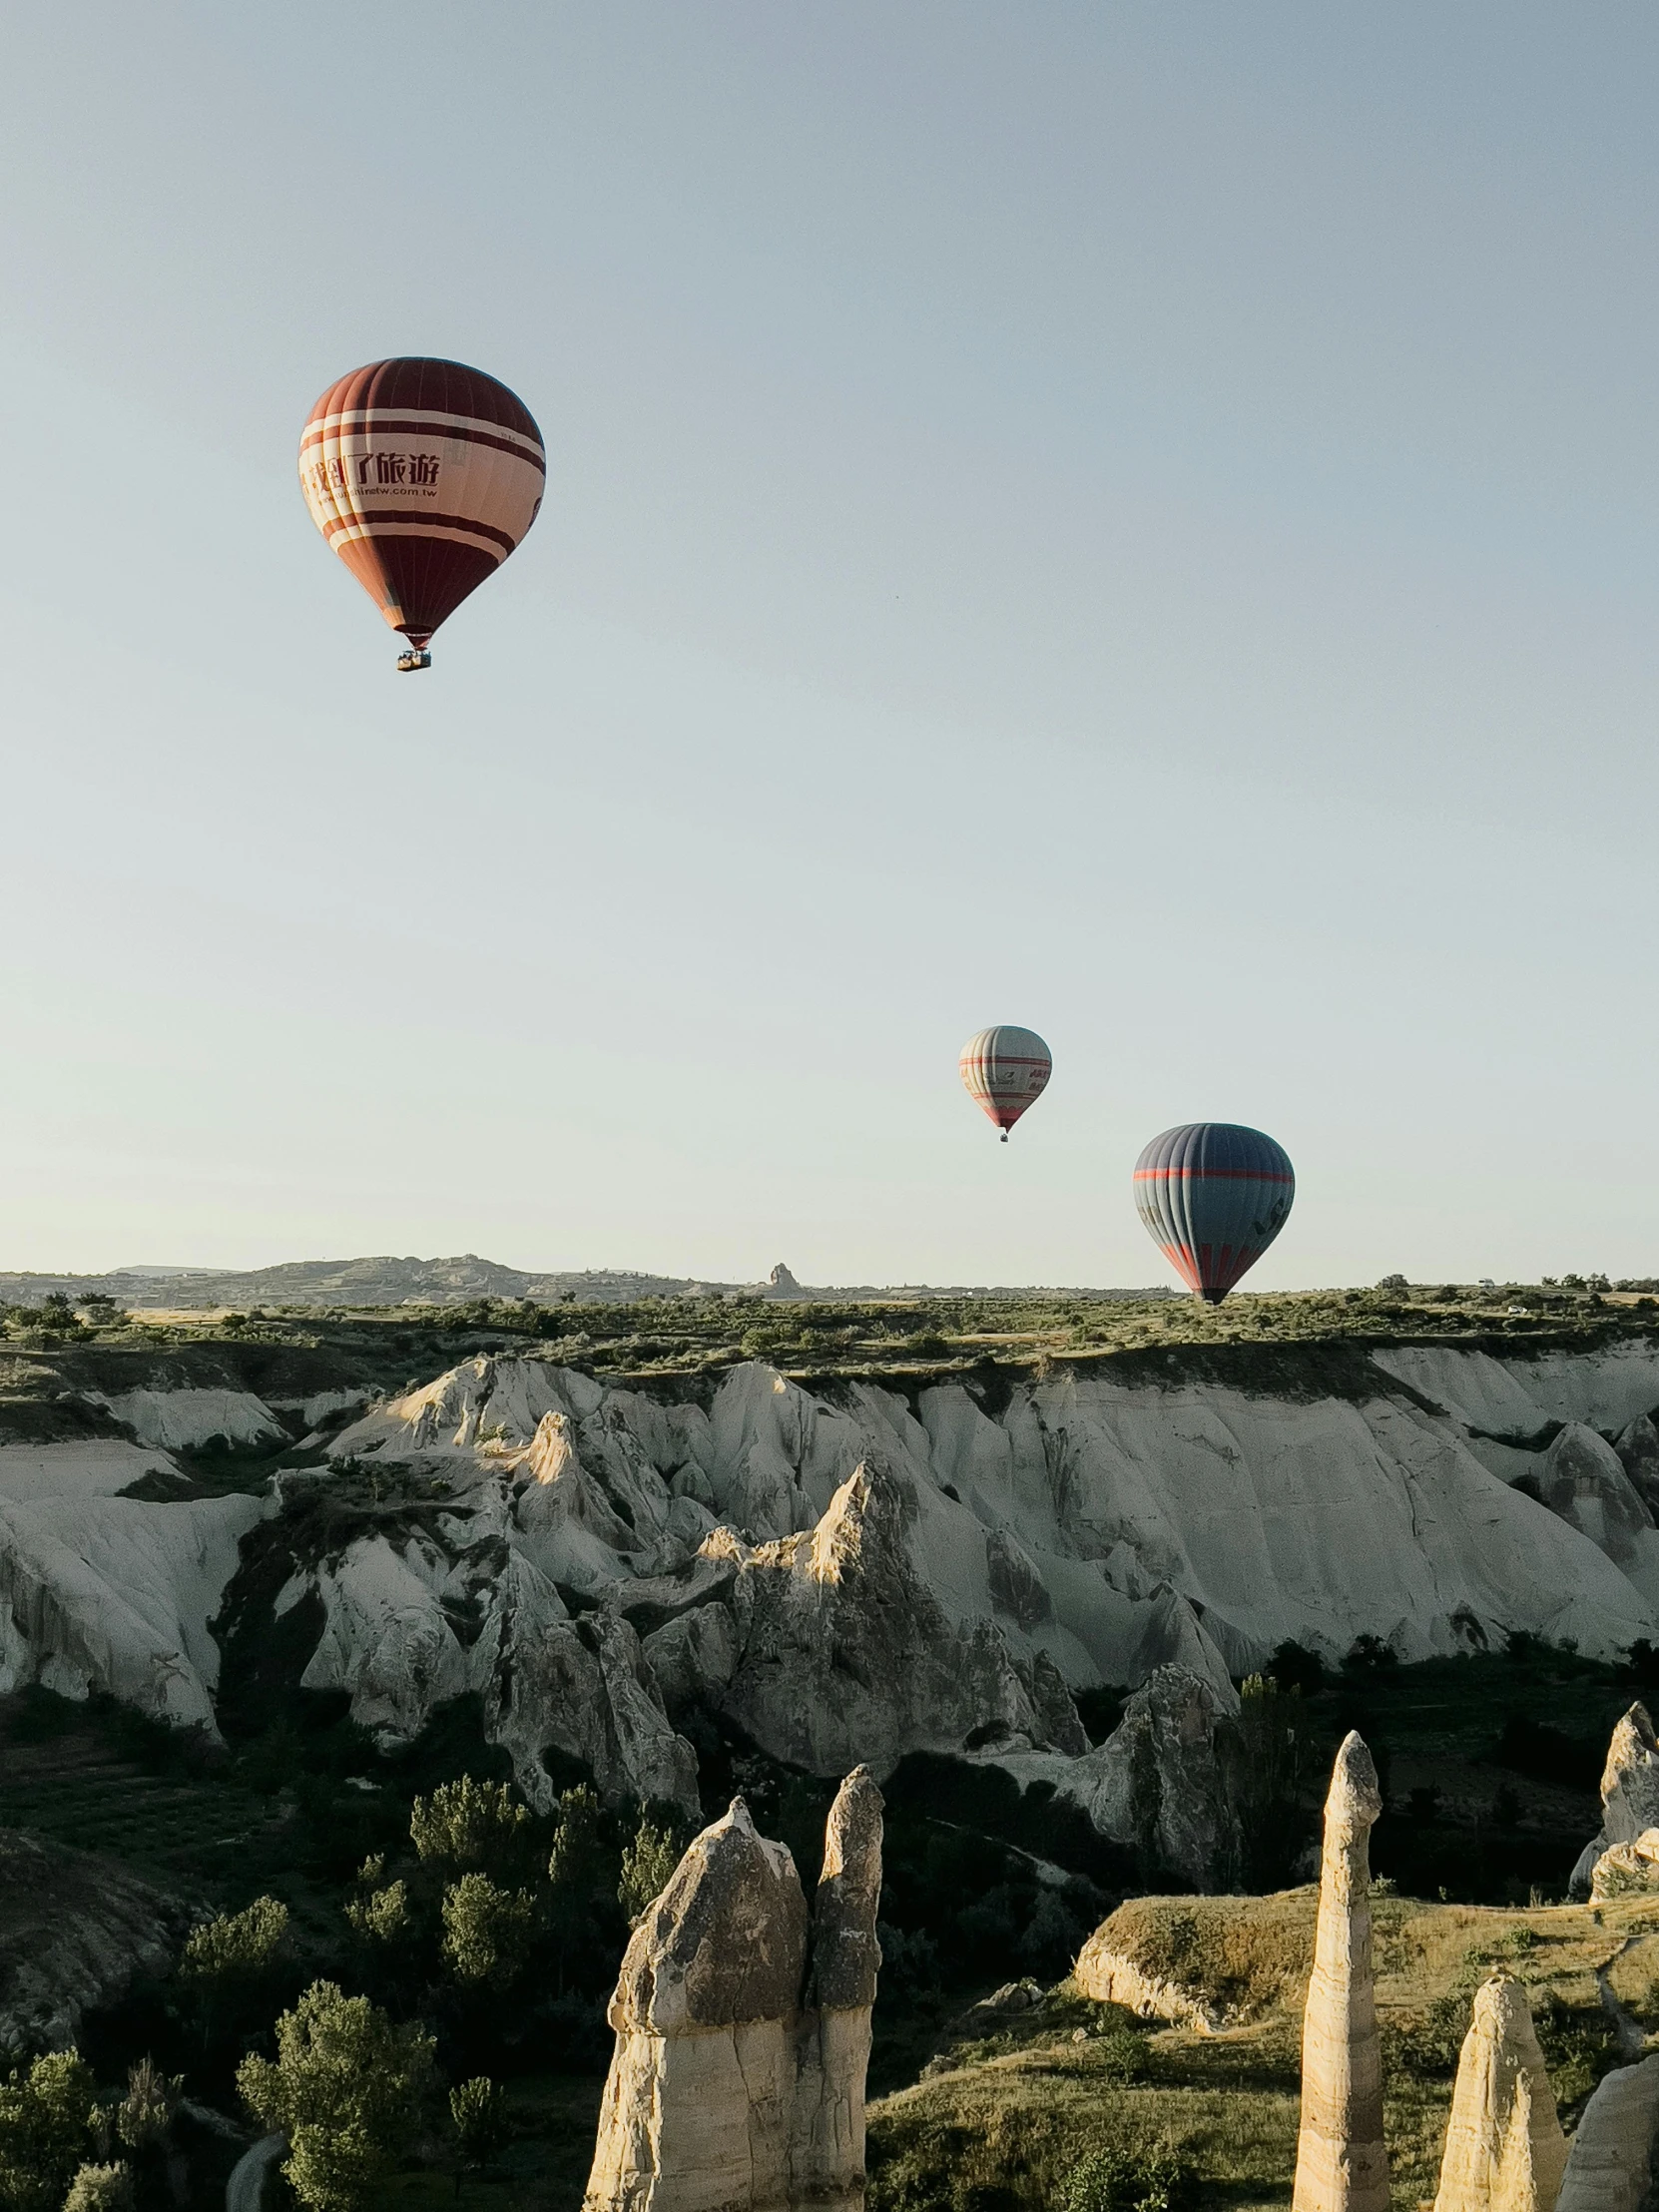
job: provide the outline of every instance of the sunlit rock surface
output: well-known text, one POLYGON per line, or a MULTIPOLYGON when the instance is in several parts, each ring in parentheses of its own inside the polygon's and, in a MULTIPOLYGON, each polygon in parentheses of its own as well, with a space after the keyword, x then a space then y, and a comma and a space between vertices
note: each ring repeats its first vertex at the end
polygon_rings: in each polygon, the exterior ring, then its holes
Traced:
POLYGON ((1369 1634, 1405 1659, 1498 1646, 1515 1629, 1606 1655, 1659 1632, 1645 1477, 1659 1392, 1659 1354, 1635 1343, 1532 1360, 1421 1347, 1380 1351, 1333 1391, 1281 1398, 1198 1381, 1075 1370, 988 1395, 968 1380, 902 1393, 861 1382, 817 1395, 755 1362, 675 1399, 611 1385, 541 1359, 480 1357, 389 1399, 344 1386, 276 1406, 242 1390, 134 1390, 101 1401, 132 1439, 75 1446, 84 1473, 0 1447, 0 1681, 104 1688, 175 1720, 211 1719, 217 1616, 236 1540, 266 1508, 286 1559, 232 1588, 248 1636, 280 1633, 308 1687, 341 1690, 382 1743, 404 1742, 453 1697, 474 1697, 532 1800, 545 1803, 559 1758, 591 1764, 607 1793, 694 1801, 695 1761, 679 1723, 734 1722, 771 1753, 830 1774, 862 1758, 882 1773, 909 1750, 953 1750, 1053 1784, 1127 1841, 1146 1828, 1148 1753, 1134 1820, 1123 1776, 1129 1739, 1088 1752, 1071 1695, 1107 1682, 1139 1691, 1173 1668, 1193 1683, 1154 1758, 1166 1813, 1156 1856, 1189 1874, 1226 1859, 1228 1814, 1203 1771, 1236 1700, 1229 1677, 1257 1667, 1288 1637, 1336 1659, 1369 1634), (262 1456, 277 1438, 276 1415, 336 1426, 324 1467, 282 1473, 269 1502, 167 1496, 188 1479, 168 1455, 219 1441, 262 1456))
POLYGON ((1659 2145, 1659 2059, 1658 2055, 1608 2073, 1597 2086, 1581 2115, 1571 2142, 1557 2203, 1558 2212, 1640 2212, 1651 2200, 1656 2149, 1659 2145))
POLYGON ((1600 1784, 1603 1827, 1585 1848, 1570 1878, 1573 1895, 1588 1896, 1598 1862, 1622 1847, 1634 1847, 1645 1833, 1659 1826, 1659 1739, 1645 1705, 1637 1700, 1613 1727, 1600 1784))
POLYGON ((1325 1807, 1321 1886, 1314 1963, 1304 2015, 1301 2118, 1292 2212, 1388 2212, 1388 2165, 1384 2146, 1381 2046, 1376 2014, 1370 1904, 1369 1835, 1383 1806, 1371 1754, 1359 1734, 1351 1732, 1339 1750, 1325 1807))
POLYGON ((1462 2043, 1433 2212, 1553 2212, 1567 2158, 1567 2145, 1523 1986, 1508 1975, 1490 1976, 1475 1993, 1470 2028, 1462 2043))
POLYGON ((238 1565, 240 1539, 261 1519, 261 1502, 242 1495, 159 1504, 117 1495, 56 1495, 0 1504, 0 1693, 35 1683, 72 1698, 103 1690, 157 1719, 217 1732, 212 1697, 221 1655, 208 1626, 238 1565))
POLYGON ((829 1818, 824 1869, 809 1937, 808 1909, 789 1850, 758 1835, 742 1799, 692 1843, 667 1888, 633 1932, 608 2013, 616 2038, 585 2201, 588 2212, 776 2212, 814 2207, 852 2212, 864 2202, 864 2081, 879 1955, 873 1931, 880 1887, 881 1797, 865 1771, 857 1770, 841 1787, 829 1818))

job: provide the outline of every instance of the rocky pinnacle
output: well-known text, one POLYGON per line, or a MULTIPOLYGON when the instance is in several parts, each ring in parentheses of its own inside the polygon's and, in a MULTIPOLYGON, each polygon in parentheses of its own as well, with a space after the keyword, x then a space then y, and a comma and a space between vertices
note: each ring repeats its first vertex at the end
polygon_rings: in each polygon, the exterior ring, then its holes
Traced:
POLYGON ((1373 1758, 1359 1734, 1351 1731, 1338 1752, 1324 1813, 1324 1838, 1315 1956, 1304 2019, 1301 2122, 1292 2212, 1387 2212, 1389 2197, 1387 2159, 1383 2140, 1381 2053, 1375 2006, 1370 1906, 1369 1832, 1382 1809, 1373 1758))
POLYGON ((806 1902, 788 1849, 759 1835, 742 1800, 694 1840, 665 1890, 633 1932, 608 2014, 617 2035, 585 2203, 587 2212, 860 2212, 864 2202, 864 2090, 877 1966, 875 1918, 881 1880, 882 1796, 861 1766, 845 1779, 830 1810, 810 1940, 806 1902))
POLYGON ((797 2082, 791 2152, 791 2204, 802 2212, 858 2212, 864 2203, 865 2085, 879 1956, 876 1918, 881 1883, 882 1797, 867 1768, 860 1766, 844 1779, 830 1810, 812 1930, 812 1963, 807 2003, 797 2030, 797 2082))
POLYGON ((1533 2027, 1525 1989, 1511 1977, 1497 1973, 1485 1981, 1474 1996, 1471 2023, 1462 2045, 1433 2212, 1553 2212, 1567 2158, 1567 2145, 1557 2115, 1555 2099, 1533 2027))

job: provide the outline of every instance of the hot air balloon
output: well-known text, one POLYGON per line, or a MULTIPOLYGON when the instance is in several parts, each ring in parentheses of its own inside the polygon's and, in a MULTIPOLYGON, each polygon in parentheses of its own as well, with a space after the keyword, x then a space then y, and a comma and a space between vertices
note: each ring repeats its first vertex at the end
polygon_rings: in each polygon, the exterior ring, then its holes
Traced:
POLYGON ((1252 1128, 1223 1123, 1199 1123, 1169 1129, 1145 1147, 1134 1170, 1134 1195, 1140 1217, 1163 1253, 1195 1294, 1218 1305, 1280 1233, 1294 1201, 1295 1177, 1290 1159, 1276 1140, 1252 1128))
POLYGON ((546 473, 544 446, 534 418, 509 388, 479 370, 443 359, 408 357, 377 361, 343 376, 318 398, 300 438, 299 477, 313 520, 328 543, 379 605, 385 621, 408 641, 396 664, 404 672, 429 667, 431 634, 521 543, 540 508, 546 473))
POLYGON ((959 1072, 968 1094, 1000 1131, 1005 1144, 1009 1130, 1048 1085, 1052 1064, 1048 1047, 1036 1033, 1017 1025, 1002 1024, 986 1028, 970 1039, 960 1053, 959 1072))

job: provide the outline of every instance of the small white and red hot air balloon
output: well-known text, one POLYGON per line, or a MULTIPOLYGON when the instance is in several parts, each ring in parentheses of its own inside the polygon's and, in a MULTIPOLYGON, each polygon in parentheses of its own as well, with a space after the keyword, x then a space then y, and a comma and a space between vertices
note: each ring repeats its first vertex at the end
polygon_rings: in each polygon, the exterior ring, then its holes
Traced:
POLYGON ((981 1030, 962 1049, 958 1069, 968 1094, 999 1130, 1004 1144, 1015 1122, 1039 1096, 1049 1081, 1052 1065, 1048 1047, 1034 1031, 1006 1023, 981 1030))
POLYGON ((546 484, 545 452, 537 423, 507 386, 474 368, 436 358, 404 357, 374 362, 339 379, 318 398, 303 432, 299 452, 300 482, 313 519, 327 542, 379 605, 385 621, 408 641, 397 669, 425 669, 432 632, 517 548, 536 518, 546 484))

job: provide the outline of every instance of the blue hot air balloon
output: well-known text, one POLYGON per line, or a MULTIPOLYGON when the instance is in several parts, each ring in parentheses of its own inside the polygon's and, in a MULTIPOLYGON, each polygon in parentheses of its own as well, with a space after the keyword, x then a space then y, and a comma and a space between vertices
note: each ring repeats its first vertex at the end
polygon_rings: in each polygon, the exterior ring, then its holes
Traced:
POLYGON ((1196 1294, 1218 1305, 1276 1238, 1289 1215, 1296 1190, 1291 1160, 1276 1140, 1253 1128, 1225 1123, 1198 1123, 1169 1129, 1145 1147, 1134 1170, 1134 1195, 1140 1217, 1162 1252, 1196 1294))

